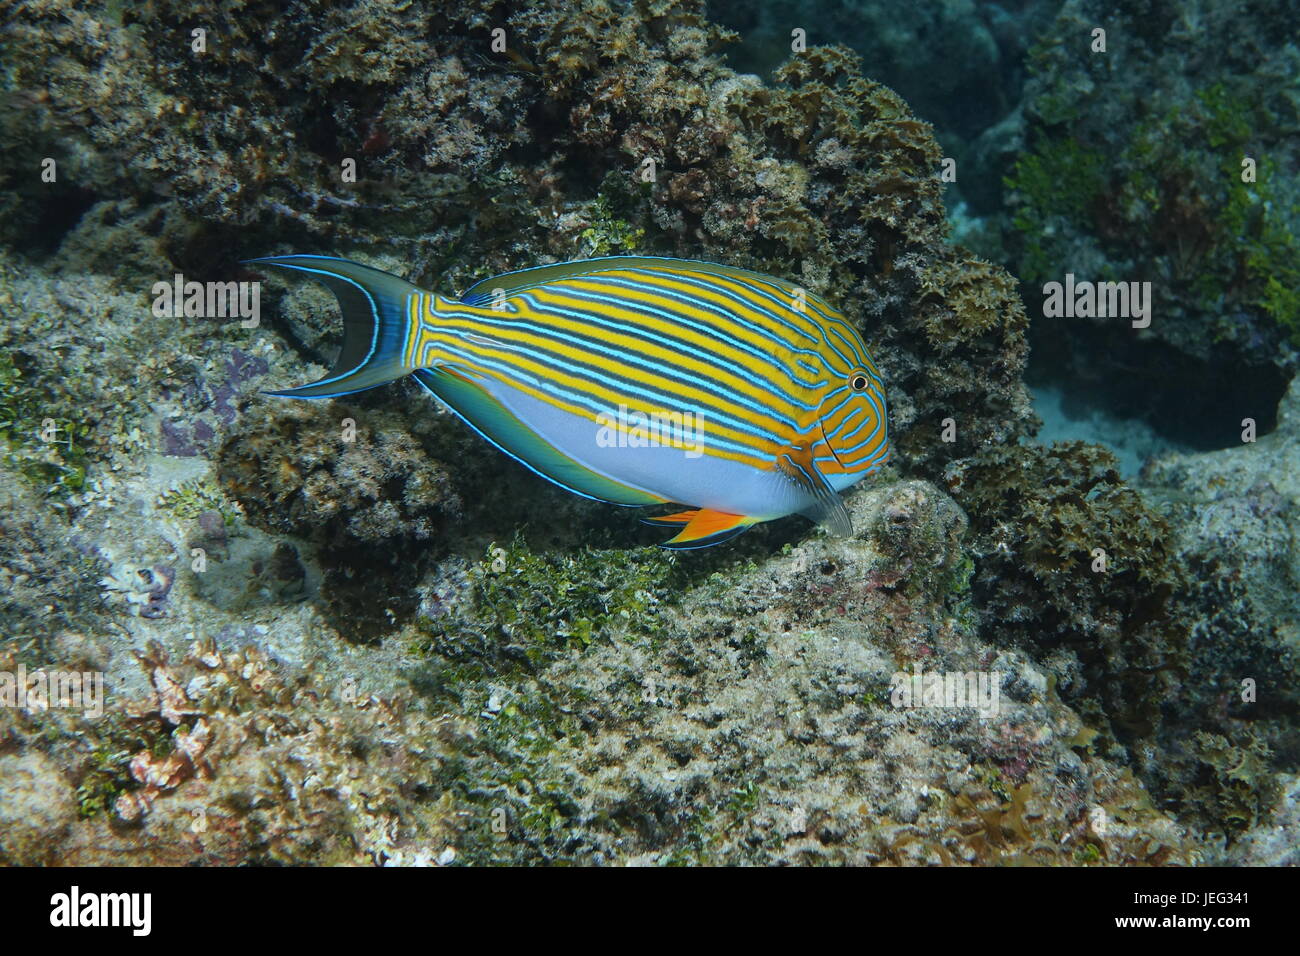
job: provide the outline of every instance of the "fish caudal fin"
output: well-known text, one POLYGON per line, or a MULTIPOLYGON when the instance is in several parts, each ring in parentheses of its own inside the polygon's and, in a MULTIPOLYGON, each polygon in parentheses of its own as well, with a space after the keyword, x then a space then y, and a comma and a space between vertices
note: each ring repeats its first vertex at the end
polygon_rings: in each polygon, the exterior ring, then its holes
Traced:
POLYGON ((267 265, 306 274, 328 287, 338 299, 344 322, 344 340, 342 350, 332 370, 320 380, 297 388, 267 393, 272 395, 300 398, 330 398, 364 390, 401 378, 411 372, 403 363, 402 350, 410 326, 409 313, 412 296, 421 294, 418 287, 394 275, 344 259, 311 255, 295 255, 245 260, 247 265, 267 265))
POLYGON ((666 516, 642 519, 647 524, 674 526, 682 528, 676 536, 663 543, 662 547, 673 550, 688 550, 708 547, 725 542, 739 535, 758 521, 754 518, 706 509, 700 509, 681 512, 666 516))

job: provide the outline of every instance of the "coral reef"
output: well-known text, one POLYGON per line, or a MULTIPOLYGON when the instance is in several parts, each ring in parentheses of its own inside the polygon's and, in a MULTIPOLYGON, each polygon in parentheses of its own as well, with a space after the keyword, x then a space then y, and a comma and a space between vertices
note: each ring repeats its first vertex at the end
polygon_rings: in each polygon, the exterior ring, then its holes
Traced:
MULTIPOLYGON (((440 705, 464 713, 477 706, 488 750, 470 759, 465 776, 479 787, 458 786, 481 824, 468 829, 461 847, 465 862, 552 860, 664 863, 738 862, 969 863, 1190 861, 1200 853, 1177 826, 1157 812, 1131 773, 1085 752, 1086 729, 1024 655, 980 643, 961 615, 969 594, 962 544, 966 522, 953 501, 926 482, 909 482, 857 493, 849 501, 860 536, 850 540, 813 538, 761 564, 714 576, 662 603, 652 624, 611 614, 586 646, 572 643, 542 668, 503 660, 486 667, 476 648, 445 646, 433 680, 417 684, 440 705), (996 716, 985 720, 971 711, 912 711, 890 707, 890 674, 915 668, 992 670, 1006 694, 996 716), (487 825, 498 810, 506 823, 499 833, 487 825)), ((527 573, 533 559, 515 549, 498 556, 505 566, 492 574, 527 573)), ((463 611, 490 629, 498 611, 477 602, 463 611)))
POLYGON ((819 44, 835 39, 849 44, 870 65, 873 78, 907 94, 912 109, 935 124, 950 155, 962 155, 973 140, 1004 117, 1019 102, 1024 78, 1023 58, 1030 40, 1050 21, 1056 5, 1042 2, 991 3, 980 0, 956 0, 908 6, 851 0, 831 4, 797 0, 751 4, 722 1, 708 4, 711 18, 744 34, 742 46, 730 52, 729 61, 741 70, 765 73, 790 56, 795 29, 802 29, 807 44, 819 44))
MULTIPOLYGON (((54 840, 73 862, 203 863, 270 862, 479 863, 506 861, 970 864, 1192 862, 1206 853, 1155 808, 1131 773, 1089 752, 1092 735, 1023 653, 982 643, 972 629, 964 515, 952 500, 927 483, 909 482, 857 493, 850 500, 858 538, 814 538, 766 562, 687 587, 663 588, 676 558, 651 551, 621 601, 660 603, 652 624, 617 602, 602 607, 582 639, 564 641, 546 655, 482 655, 482 644, 428 644, 426 627, 410 630, 423 655, 411 665, 411 684, 442 718, 425 717, 418 700, 379 698, 359 690, 354 679, 313 678, 256 650, 222 651, 211 642, 197 644, 176 664, 155 646, 137 654, 149 692, 96 725, 65 711, 6 711, 4 805, 21 807, 39 775, 45 803, 2 846, 7 862, 38 862, 54 840), (985 670, 995 675, 1004 694, 993 712, 890 707, 890 674, 919 668, 985 670)), ((518 543, 489 552, 474 576, 504 578, 514 607, 535 608, 555 598, 555 567, 518 543)), ((462 606, 441 611, 499 635, 503 608, 480 588, 461 588, 462 606)))
POLYGON ((1185 732, 1165 740, 1162 775, 1176 779, 1184 772, 1195 780, 1186 797, 1187 816, 1197 815, 1221 832, 1240 833, 1265 818, 1284 783, 1273 778, 1277 768, 1295 768, 1300 753, 1293 727, 1300 712, 1300 587, 1300 547, 1293 525, 1300 503, 1296 456, 1300 445, 1300 387, 1294 380, 1279 410, 1279 427, 1268 436, 1213 453, 1169 455, 1149 463, 1140 479, 1151 500, 1166 513, 1173 532, 1169 544, 1195 573, 1192 595, 1204 611, 1189 629, 1189 672, 1208 682, 1208 692, 1181 703, 1170 721, 1185 732))
MULTIPOLYGON (((265 18, 250 11, 213 11, 212 43, 200 54, 176 40, 182 16, 168 3, 140 23, 125 9, 120 26, 56 4, 20 17, 6 54, 17 85, 65 92, 11 101, 11 122, 31 125, 14 167, 46 154, 78 157, 64 178, 94 198, 127 196, 152 207, 159 223, 182 217, 194 225, 183 244, 140 248, 156 270, 158 255, 197 278, 234 271, 235 248, 328 242, 336 253, 365 255, 367 246, 418 280, 451 292, 486 273, 636 243, 647 251, 719 259, 789 276, 848 305, 898 357, 886 363, 897 408, 943 401, 963 420, 963 441, 999 440, 1023 430, 1028 407, 1015 375, 1021 329, 1013 300, 941 364, 929 361, 910 307, 922 272, 946 230, 936 174, 940 153, 929 131, 889 89, 861 77, 860 61, 843 49, 813 47, 777 72, 773 87, 730 73, 713 52, 726 37, 687 3, 641 1, 631 16, 596 1, 574 16, 558 0, 515 11, 503 3, 480 9, 410 7, 400 27, 382 7, 349 18, 346 37, 337 30, 343 13, 310 7, 265 18), (995 389, 948 391, 946 373, 999 361, 1010 370, 995 389), (160 65, 146 79, 112 54, 128 32, 154 52, 160 65), (312 35, 302 62, 286 69, 282 48, 267 48, 264 34, 312 35), (507 52, 491 56, 489 21, 505 30, 507 52), (342 183, 339 164, 347 157, 360 163, 356 183, 342 183), (413 38, 392 50, 394 30, 413 38), (229 239, 234 225, 245 227, 237 245, 229 239)), ((52 217, 59 199, 23 182, 15 194, 38 216, 52 217)), ((294 328, 295 340, 315 345, 313 334, 294 328)))
POLYGON ((219 454, 219 479, 252 525, 272 533, 307 537, 331 555, 325 583, 327 605, 344 618, 354 619, 351 629, 358 637, 388 625, 410 600, 400 596, 413 590, 423 559, 431 555, 433 541, 449 520, 460 516, 461 504, 445 469, 427 456, 417 440, 391 415, 367 415, 341 404, 285 403, 231 433, 219 454), (386 578, 392 591, 382 603, 372 600, 375 577, 386 578))
MULTIPOLYGON (((1278 859, 1269 819, 1293 820, 1293 691, 1273 689, 1255 708, 1221 699, 1242 675, 1292 674, 1294 635, 1257 627, 1282 615, 1287 596, 1269 575, 1294 557, 1282 534, 1293 491, 1261 477, 1190 506, 1175 492, 1209 466, 1166 464, 1146 474, 1147 500, 1092 446, 1037 447, 1024 375, 1029 327, 1012 275, 950 243, 934 130, 844 47, 809 46, 760 81, 725 64, 729 35, 693 0, 240 5, 205 8, 203 36, 192 34, 192 5, 163 0, 144 10, 54 1, 17 10, 0 57, 10 89, 0 104, 0 348, 0 609, 14 624, 0 666, 86 667, 105 674, 106 714, 97 721, 66 708, 0 707, 0 799, 4 863, 110 863, 605 863, 1160 864, 1278 859), (625 512, 568 496, 488 447, 408 382, 330 403, 294 403, 259 393, 309 380, 337 349, 337 307, 320 288, 265 282, 261 322, 154 312, 149 289, 173 278, 261 281, 237 260, 287 250, 351 256, 450 294, 494 273, 568 257, 629 251, 717 260, 784 276, 835 301, 862 330, 888 384, 897 453, 889 468, 846 497, 857 535, 837 540, 792 517, 706 554, 665 555, 625 512), (899 674, 981 674, 1000 694, 990 709, 894 701, 899 674), (1212 543, 1236 517, 1250 517, 1263 547, 1247 561, 1212 543)), ((1042 134, 1012 176, 1025 224, 1086 221, 1113 184, 1080 139, 1042 134)), ((1262 261, 1287 256, 1283 222, 1260 213, 1255 192, 1234 213, 1256 239, 1225 298, 1285 314, 1287 289, 1257 288, 1262 261)), ((1285 334, 1260 326, 1259 362, 1274 364, 1285 334)), ((1236 95, 1228 82, 1198 100, 1211 115, 1236 95)), ((990 25, 968 41, 995 58, 990 25)), ((967 23, 967 3, 934 14, 967 23)), ((1160 342, 1206 360, 1170 332, 1160 342)))
POLYGON ((6 747, 17 752, 2 754, 5 814, 23 813, 21 826, 8 828, 0 852, 10 864, 42 863, 57 844, 61 862, 88 865, 128 861, 137 865, 268 863, 447 863, 456 857, 451 845, 459 822, 445 803, 428 798, 458 737, 467 733, 455 720, 437 721, 407 712, 401 702, 358 695, 349 685, 325 690, 251 649, 227 655, 210 645, 198 645, 176 665, 157 647, 139 656, 153 687, 151 695, 123 710, 111 730, 64 712, 3 712, 6 747), (59 766, 30 745, 52 735, 59 766))
MULTIPOLYGON (((11 52, 19 85, 48 67, 70 94, 11 103, 40 129, 27 146, 49 139, 98 168, 75 177, 107 197, 129 194, 155 210, 118 218, 118 230, 187 220, 193 227, 186 245, 137 244, 141 257, 122 272, 160 264, 199 276, 234 267, 235 244, 218 236, 231 223, 245 226, 240 245, 321 242, 444 289, 546 257, 631 248, 722 260, 795 277, 838 300, 862 321, 887 376, 903 450, 932 478, 950 458, 1025 435, 1031 423, 1019 372, 1025 358, 1023 316, 1011 284, 997 270, 943 247, 944 219, 935 172, 939 153, 927 127, 888 89, 861 77, 858 60, 840 48, 812 48, 783 67, 771 88, 729 72, 712 52, 724 38, 688 4, 643 3, 631 18, 598 3, 571 19, 559 4, 500 11, 508 52, 493 60, 482 20, 448 9, 438 49, 414 40, 410 53, 361 70, 360 51, 393 26, 385 13, 361 17, 345 41, 331 32, 334 13, 309 24, 323 45, 286 88, 278 54, 259 59, 263 40, 244 23, 215 21, 225 39, 194 59, 171 43, 175 20, 166 4, 150 23, 122 23, 158 49, 162 67, 148 79, 118 68, 110 53, 119 31, 104 23, 86 39, 41 19, 82 14, 51 9, 20 25, 11 52), (360 157, 363 168, 345 203, 319 200, 340 193, 336 164, 342 156, 360 157), (366 109, 326 107, 325 100, 362 83, 366 109), (933 441, 934 430, 949 416, 959 423, 954 446, 933 441), (239 116, 239 156, 210 144, 231 140, 239 116), (129 112, 127 104, 173 103, 171 109, 129 112), (75 97, 93 78, 96 96, 75 97), (126 171, 108 160, 130 156, 126 171), (291 151, 282 137, 297 130, 291 151)), ((169 327, 161 363, 177 383, 159 427, 165 453, 180 457, 240 455, 243 443, 223 439, 251 383, 291 380, 274 339, 242 331, 236 323, 201 320, 180 331, 169 327), (223 356, 217 342, 249 341, 223 356)), ((322 291, 301 288, 269 306, 274 330, 312 359, 327 360, 337 336, 334 305, 322 291)), ((368 477, 352 472, 322 476, 342 511, 335 524, 388 529, 411 508, 393 511, 373 494, 378 468, 368 477)), ((235 493, 255 522, 277 511, 285 496, 235 493)), ((487 474, 491 451, 471 444, 457 454, 461 470, 487 474)), ((288 460, 297 439, 282 431, 287 450, 257 449, 268 460, 288 460)), ((90 215, 63 242, 72 255, 79 232, 101 222, 90 215)), ((241 465, 222 464, 228 481, 241 465)), ((20 194, 36 208, 42 195, 20 194)))
POLYGON ((31 664, 41 663, 50 651, 47 640, 52 630, 71 627, 105 627, 108 619, 99 597, 98 582, 107 567, 87 539, 66 537, 58 518, 41 509, 31 490, 14 481, 11 474, 0 473, 0 617, 4 622, 5 638, 31 664))
POLYGON ((219 455, 219 477, 227 494, 239 502, 249 521, 272 532, 318 536, 327 547, 361 543, 395 545, 402 540, 427 541, 435 534, 445 515, 458 513, 460 505, 444 469, 424 455, 417 441, 390 416, 368 416, 343 404, 282 403, 229 436, 219 455))

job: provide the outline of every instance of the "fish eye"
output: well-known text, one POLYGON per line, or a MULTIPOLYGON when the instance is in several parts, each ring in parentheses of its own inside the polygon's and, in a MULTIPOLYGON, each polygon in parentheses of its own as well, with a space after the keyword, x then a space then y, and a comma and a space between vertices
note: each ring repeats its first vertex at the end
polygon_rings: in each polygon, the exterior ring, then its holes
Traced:
POLYGON ((850 378, 850 384, 852 389, 858 392, 865 391, 868 386, 868 380, 866 376, 860 372, 853 374, 850 378))

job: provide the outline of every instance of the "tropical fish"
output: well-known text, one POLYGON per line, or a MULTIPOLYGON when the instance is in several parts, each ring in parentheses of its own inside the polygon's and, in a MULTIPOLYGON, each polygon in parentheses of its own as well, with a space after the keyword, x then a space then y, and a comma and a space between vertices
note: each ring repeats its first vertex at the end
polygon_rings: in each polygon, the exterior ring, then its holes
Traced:
POLYGON ((853 530, 839 493, 882 465, 890 453, 884 384, 860 336, 844 317, 820 297, 779 279, 709 262, 636 256, 618 256, 541 266, 482 280, 457 300, 426 291, 394 275, 344 259, 295 254, 248 261, 308 274, 330 288, 339 300, 345 327, 342 351, 331 373, 311 384, 269 395, 330 399, 410 376, 482 437, 536 473, 575 494, 628 507, 676 503, 686 509, 647 521, 677 529, 666 548, 700 548, 728 540, 754 524, 800 512, 843 536, 853 530))

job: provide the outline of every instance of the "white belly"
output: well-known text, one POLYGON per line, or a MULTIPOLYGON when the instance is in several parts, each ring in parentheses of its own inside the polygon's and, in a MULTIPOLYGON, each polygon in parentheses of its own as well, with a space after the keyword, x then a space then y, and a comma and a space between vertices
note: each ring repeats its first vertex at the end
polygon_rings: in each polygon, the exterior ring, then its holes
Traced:
POLYGON ((484 380, 485 387, 524 423, 571 459, 611 479, 680 504, 767 519, 797 512, 810 503, 798 488, 773 469, 763 469, 703 453, 689 429, 675 434, 630 435, 561 409, 497 380, 484 380))

